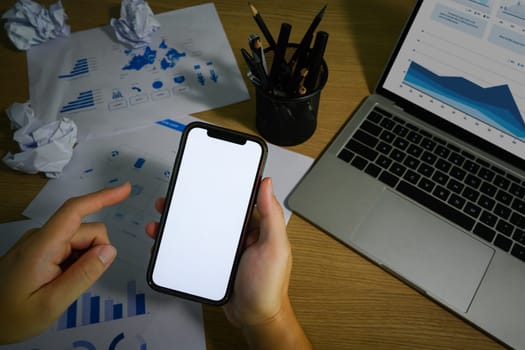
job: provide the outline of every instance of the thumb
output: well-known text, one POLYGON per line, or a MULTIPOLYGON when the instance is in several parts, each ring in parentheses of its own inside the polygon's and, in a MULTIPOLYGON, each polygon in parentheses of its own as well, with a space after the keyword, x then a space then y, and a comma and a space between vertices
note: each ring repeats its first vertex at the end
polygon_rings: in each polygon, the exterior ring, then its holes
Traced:
MULTIPOLYGON (((116 257, 116 249, 112 246, 108 244, 101 244, 92 247, 88 250, 76 261, 71 265, 58 277, 52 282, 48 284, 43 291, 43 298, 47 298, 53 306, 51 310, 63 311, 98 280, 105 270, 109 267, 116 257)), ((60 315, 53 315, 57 317, 60 315)))
POLYGON ((257 206, 260 216, 260 240, 262 241, 278 239, 286 239, 286 226, 284 220, 283 210, 273 192, 272 182, 271 178, 265 178, 260 185, 257 201, 257 206))

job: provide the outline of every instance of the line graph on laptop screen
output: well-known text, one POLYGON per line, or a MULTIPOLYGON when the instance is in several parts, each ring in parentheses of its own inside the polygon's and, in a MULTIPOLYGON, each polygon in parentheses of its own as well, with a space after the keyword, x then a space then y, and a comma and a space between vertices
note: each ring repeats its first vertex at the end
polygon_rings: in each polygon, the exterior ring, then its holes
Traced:
POLYGON ((519 0, 472 0, 430 1, 424 2, 384 84, 385 88, 415 103, 455 124, 520 157, 525 159, 525 4, 519 0))

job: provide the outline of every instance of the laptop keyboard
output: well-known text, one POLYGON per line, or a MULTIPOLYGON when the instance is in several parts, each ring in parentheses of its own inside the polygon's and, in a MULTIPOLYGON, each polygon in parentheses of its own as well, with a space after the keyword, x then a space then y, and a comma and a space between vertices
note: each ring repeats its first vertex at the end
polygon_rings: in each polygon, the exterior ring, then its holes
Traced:
POLYGON ((500 168, 430 133, 415 126, 388 112, 376 107, 366 118, 338 155, 340 159, 374 177, 418 203, 441 215, 466 230, 525 262, 525 182, 500 168))

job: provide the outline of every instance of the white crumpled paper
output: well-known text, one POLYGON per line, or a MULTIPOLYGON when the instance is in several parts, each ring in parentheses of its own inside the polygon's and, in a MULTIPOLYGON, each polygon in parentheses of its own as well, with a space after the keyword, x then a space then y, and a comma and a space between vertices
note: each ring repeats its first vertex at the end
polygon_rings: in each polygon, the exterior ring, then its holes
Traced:
POLYGON ((65 23, 68 18, 64 10, 60 1, 51 5, 48 10, 32 0, 19 0, 14 6, 2 15, 2 19, 6 20, 4 27, 9 37, 15 46, 21 50, 26 50, 35 45, 60 37, 67 37, 70 33, 70 26, 65 23))
POLYGON ((152 11, 148 4, 143 0, 123 0, 121 4, 121 17, 118 19, 113 18, 109 21, 112 26, 119 41, 134 48, 139 48, 148 45, 151 41, 151 35, 160 28, 160 23, 156 20, 152 11))
POLYGON ((22 152, 14 154, 9 153, 2 159, 5 164, 11 168, 20 171, 32 174, 43 172, 50 178, 57 178, 72 158, 74 146, 77 140, 77 125, 71 120, 64 118, 46 124, 36 118, 29 102, 25 103, 15 103, 6 110, 6 112, 11 122, 12 129, 17 129, 14 133, 14 139, 19 145, 22 152))

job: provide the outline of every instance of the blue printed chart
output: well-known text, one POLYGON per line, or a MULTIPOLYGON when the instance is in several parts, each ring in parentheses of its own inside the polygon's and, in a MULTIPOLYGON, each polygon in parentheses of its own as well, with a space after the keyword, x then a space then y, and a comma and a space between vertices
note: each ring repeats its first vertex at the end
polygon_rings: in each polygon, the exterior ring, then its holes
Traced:
POLYGON ((28 53, 30 96, 36 115, 56 115, 74 120, 78 126, 80 138, 107 136, 138 127, 175 115, 186 115, 243 101, 249 99, 249 94, 240 70, 213 3, 201 5, 155 15, 161 28, 152 35, 151 42, 145 47, 133 49, 114 41, 110 27, 101 27, 72 33, 68 40, 54 45, 43 44, 33 48, 28 53))
POLYGON ((85 293, 78 298, 49 330, 43 334, 25 342, 0 348, 12 350, 45 350, 68 349, 91 350, 140 350, 169 349, 174 344, 180 345, 181 349, 205 350, 205 341, 202 320, 202 310, 199 304, 189 302, 151 291, 145 280, 145 265, 136 265, 117 257, 105 274, 85 293))
POLYGON ((133 280, 127 282, 126 293, 126 302, 117 302, 111 297, 104 299, 99 295, 88 292, 84 293, 79 300, 75 301, 60 318, 57 325, 58 330, 70 329, 82 326, 123 319, 125 317, 134 317, 146 314, 146 297, 145 293, 137 293, 137 282, 133 280))
POLYGON ((436 74, 415 62, 411 62, 407 73, 404 80, 405 83, 429 95, 490 125, 497 129, 501 129, 525 141, 525 125, 523 119, 510 90, 508 85, 503 85, 486 88, 481 87, 470 81, 462 77, 440 76, 436 74))

